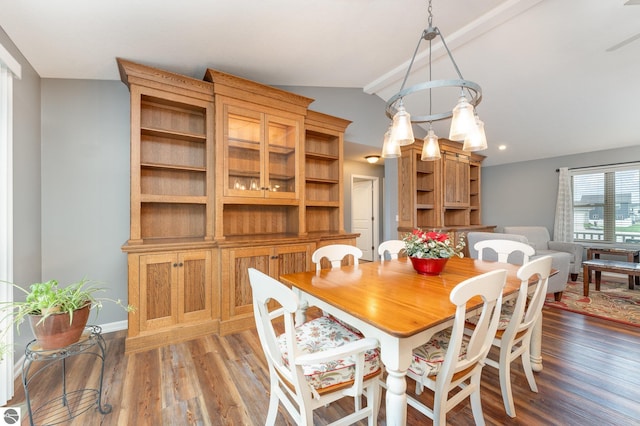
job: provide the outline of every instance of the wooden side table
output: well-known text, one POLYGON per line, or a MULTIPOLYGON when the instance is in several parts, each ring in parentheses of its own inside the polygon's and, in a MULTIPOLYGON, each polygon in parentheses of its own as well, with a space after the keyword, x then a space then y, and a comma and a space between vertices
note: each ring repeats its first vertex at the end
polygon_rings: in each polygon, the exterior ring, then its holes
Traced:
MULTIPOLYGON (((640 263, 640 249, 636 249, 618 248, 612 247, 608 248, 587 248, 587 260, 595 259, 599 259, 601 254, 616 256, 622 256, 626 258, 625 260, 628 262, 640 263)), ((636 285, 640 285, 640 277, 636 276, 635 278, 630 275, 629 278, 629 288, 634 289, 634 278, 636 285)), ((583 280, 585 279, 583 276, 583 280)))
POLYGON ((86 327, 84 332, 79 341, 64 348, 53 350, 44 350, 39 347, 35 339, 26 345, 25 358, 22 369, 22 378, 30 423, 30 425, 41 424, 51 425, 64 423, 95 406, 101 414, 109 414, 113 408, 109 405, 102 403, 102 392, 106 344, 101 334, 101 326, 90 325, 86 327), (67 389, 67 361, 69 357, 82 355, 95 356, 101 363, 99 382, 95 388, 88 388, 71 390, 67 389), (40 403, 38 407, 33 408, 29 388, 33 386, 32 381, 37 379, 42 373, 61 363, 62 394, 58 396, 42 395, 49 401, 40 403), (29 376, 30 368, 34 362, 42 362, 45 364, 29 376))

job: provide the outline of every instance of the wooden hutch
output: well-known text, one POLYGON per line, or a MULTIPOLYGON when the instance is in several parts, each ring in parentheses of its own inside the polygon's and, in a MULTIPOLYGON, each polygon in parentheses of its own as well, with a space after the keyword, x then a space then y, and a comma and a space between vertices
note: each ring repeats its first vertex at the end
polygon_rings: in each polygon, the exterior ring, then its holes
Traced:
MULTIPOLYGON (((485 157, 479 154, 462 151, 462 144, 446 139, 439 139, 442 159, 434 161, 424 161, 420 159, 423 144, 422 140, 417 139, 413 144, 401 147, 398 169, 398 230, 400 236, 416 228, 450 232, 456 234, 477 231, 493 232, 495 226, 483 225, 481 221, 481 164, 485 157)), ((468 256, 468 248, 465 246, 465 256, 468 256)))
POLYGON ((254 323, 247 267, 256 268, 276 278, 281 274, 311 270, 311 253, 319 246, 335 243, 355 244, 356 234, 345 234, 343 219, 343 134, 350 121, 308 110, 311 99, 211 69, 199 80, 127 61, 118 58, 121 79, 129 87, 131 98, 131 175, 130 238, 122 248, 128 255, 129 303, 138 308, 129 315, 126 353, 136 352, 213 333, 226 334, 253 327, 254 323))

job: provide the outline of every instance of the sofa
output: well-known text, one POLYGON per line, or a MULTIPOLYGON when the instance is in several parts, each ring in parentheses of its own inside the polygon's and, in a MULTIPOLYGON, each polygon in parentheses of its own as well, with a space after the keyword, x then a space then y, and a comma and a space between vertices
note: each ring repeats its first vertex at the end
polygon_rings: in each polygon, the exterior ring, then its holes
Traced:
POLYGON ((582 266, 583 253, 584 249, 582 245, 576 243, 568 242, 552 241, 549 233, 546 227, 540 226, 504 226, 503 233, 521 235, 527 238, 528 244, 532 246, 536 251, 536 255, 551 254, 555 252, 565 252, 571 255, 569 270, 571 281, 576 281, 581 270, 582 266))
MULTIPOLYGON (((536 249, 536 254, 530 258, 530 260, 547 255, 552 256, 552 268, 559 272, 549 278, 548 288, 547 293, 553 293, 556 301, 560 301, 564 290, 566 286, 570 268, 571 255, 568 252, 547 250, 545 253, 539 253, 536 249)), ((477 242, 485 240, 502 239, 516 241, 531 245, 525 236, 517 234, 485 232, 469 232, 467 235, 468 246, 470 257, 476 259, 478 258, 478 252, 474 247, 477 242)), ((510 255, 508 259, 508 263, 519 265, 523 264, 523 258, 522 253, 517 252, 510 255)), ((497 254, 488 250, 484 252, 483 259, 491 261, 497 261, 497 254)))

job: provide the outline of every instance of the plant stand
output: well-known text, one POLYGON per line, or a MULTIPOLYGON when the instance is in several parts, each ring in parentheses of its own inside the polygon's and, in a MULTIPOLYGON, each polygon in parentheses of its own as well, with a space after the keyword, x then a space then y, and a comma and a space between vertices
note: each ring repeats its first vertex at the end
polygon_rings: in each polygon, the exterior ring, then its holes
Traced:
POLYGON ((92 325, 86 327, 79 341, 64 348, 53 350, 42 350, 35 339, 26 346, 25 357, 22 369, 22 379, 30 422, 31 426, 38 424, 54 425, 66 422, 95 406, 101 414, 109 414, 113 408, 108 404, 102 404, 102 392, 106 346, 99 326, 92 325), (67 389, 67 358, 80 355, 95 356, 101 363, 99 382, 97 388, 84 388, 71 391, 67 389), (31 396, 28 388, 33 386, 32 382, 50 369, 61 363, 62 393, 33 409, 31 405, 31 396), (47 363, 37 370, 29 378, 29 372, 34 361, 47 363))

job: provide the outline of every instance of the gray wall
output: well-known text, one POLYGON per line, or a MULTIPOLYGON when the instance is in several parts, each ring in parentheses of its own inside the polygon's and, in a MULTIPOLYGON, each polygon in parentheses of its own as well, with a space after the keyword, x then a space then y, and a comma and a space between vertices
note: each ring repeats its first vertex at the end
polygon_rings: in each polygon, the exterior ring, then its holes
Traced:
POLYGON ((575 168, 640 160, 640 145, 628 148, 614 149, 582 154, 496 166, 482 168, 482 203, 483 223, 491 225, 496 225, 500 228, 509 225, 545 225, 553 236, 554 219, 558 185, 558 174, 555 170, 562 167, 575 168))
MULTIPOLYGON (((62 285, 74 282, 84 277, 101 282, 109 290, 100 296, 127 301, 127 276, 126 255, 119 250, 129 236, 129 91, 123 83, 116 81, 42 79, 42 274, 44 279, 56 278, 62 285)), ((126 319, 126 312, 110 302, 100 312, 98 323, 107 323, 126 319)))
MULTIPOLYGON (((21 65, 22 79, 14 80, 13 89, 14 93, 13 106, 13 180, 14 184, 13 235, 13 268, 14 282, 24 287, 41 280, 41 176, 40 129, 41 115, 40 92, 40 79, 35 71, 10 40, 4 31, 0 27, 0 43, 21 65)), ((15 335, 17 360, 21 355, 24 345, 33 338, 24 323, 19 334, 15 335)), ((23 293, 14 291, 15 300, 24 300, 23 293)))

